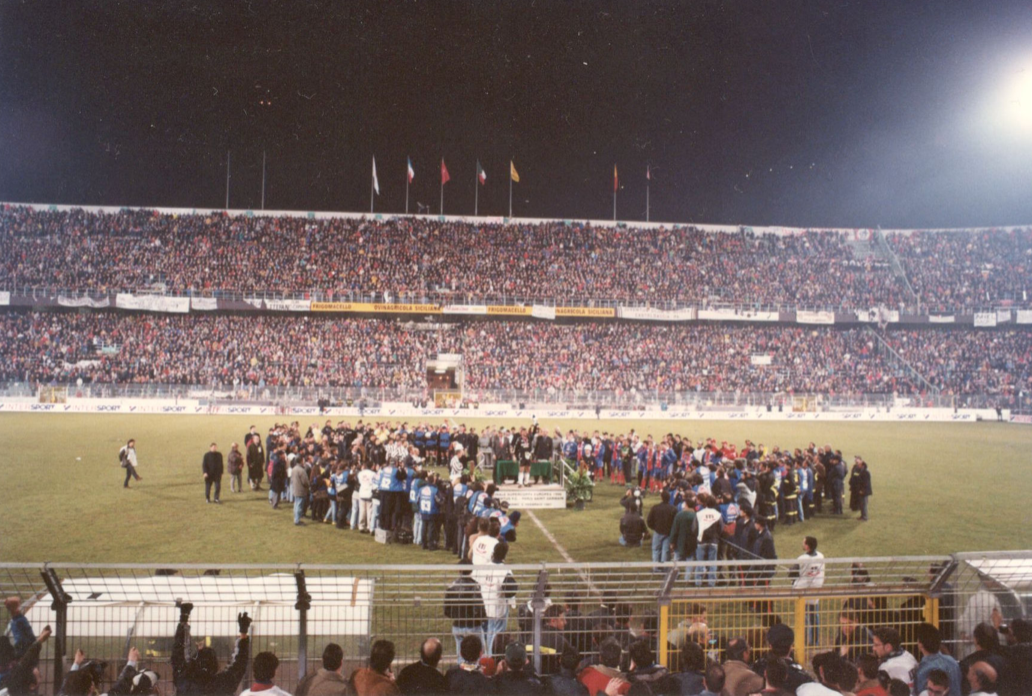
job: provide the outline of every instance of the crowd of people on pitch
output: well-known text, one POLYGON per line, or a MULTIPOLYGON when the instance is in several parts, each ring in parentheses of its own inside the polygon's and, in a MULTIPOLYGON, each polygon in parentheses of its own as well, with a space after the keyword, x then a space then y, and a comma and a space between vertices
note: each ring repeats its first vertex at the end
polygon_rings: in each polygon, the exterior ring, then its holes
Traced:
POLYGON ((1011 230, 996 230, 896 233, 887 235, 887 241, 903 265, 907 278, 924 305, 935 311, 950 313, 962 308, 973 308, 1011 299, 1018 306, 1027 306, 1032 282, 1032 228, 1011 230))
POLYGON ((269 505, 278 510, 283 505, 292 509, 294 525, 304 526, 305 519, 375 536, 380 530, 391 543, 417 544, 427 551, 445 550, 477 561, 477 539, 482 535, 514 544, 521 514, 497 495, 498 487, 484 478, 482 464, 493 460, 492 451, 504 456, 521 457, 530 440, 526 427, 512 433, 488 428, 478 435, 475 428, 384 423, 340 422, 335 426, 328 420, 321 428, 317 423, 303 431, 299 423, 273 425, 264 438, 254 426, 243 436, 243 449, 235 442, 226 461, 214 442, 202 460, 206 501, 220 503, 222 474, 229 474, 232 492, 242 492, 245 478, 252 491, 262 491, 263 482, 268 486, 269 505))
MULTIPOLYGON (((707 624, 706 607, 693 604, 688 630, 675 629, 667 635, 668 667, 657 662, 660 634, 654 612, 633 621, 631 607, 608 593, 594 610, 575 591, 562 601, 546 600, 535 664, 529 621, 505 622, 491 640, 483 627, 492 602, 509 603, 516 590, 510 573, 467 566, 448 589, 443 612, 452 620, 456 651, 454 664, 440 638, 428 637, 421 643, 419 659, 394 672, 395 644, 378 638, 365 655, 346 656, 343 648, 333 641, 323 646, 321 668, 307 669, 293 691, 296 696, 402 696, 422 694, 467 694, 652 696, 1026 696, 1032 692, 1032 622, 1018 618, 1008 626, 986 622, 976 625, 973 648, 958 662, 938 627, 921 619, 878 625, 850 624, 846 620, 833 648, 811 655, 809 671, 796 660, 794 630, 774 617, 760 640, 743 635, 715 639, 707 624), (470 594, 480 581, 491 582, 492 573, 504 576, 496 593, 470 594), (346 661, 365 663, 345 676, 346 661)), ((243 695, 290 696, 276 683, 280 659, 270 650, 251 655, 250 616, 246 613, 237 614, 238 632, 228 663, 222 668, 217 650, 193 639, 190 622, 193 604, 180 601, 171 658, 171 684, 178 695, 236 694, 250 666, 251 680, 243 695)), ((108 684, 107 664, 76 650, 74 662, 55 693, 65 696, 160 694, 170 690, 155 670, 146 667, 137 648, 131 647, 114 683, 108 684)), ((20 597, 9 597, 5 602, 11 617, 9 637, 0 638, 0 689, 12 696, 39 694, 41 679, 39 652, 52 633, 48 625, 37 638, 21 609, 20 597)), ((860 622, 871 613, 851 598, 842 603, 842 617, 860 622)), ((822 573, 824 564, 803 559, 822 573)))
MULTIPOLYGON (((276 386, 344 387, 393 390, 397 394, 426 395, 426 361, 441 353, 462 354, 466 399, 486 402, 490 390, 525 390, 545 394, 608 391, 630 405, 660 392, 789 393, 855 394, 868 393, 921 394, 929 387, 904 368, 865 330, 790 325, 746 326, 715 324, 666 325, 605 322, 567 324, 470 320, 433 331, 417 330, 397 321, 273 315, 128 315, 110 312, 8 312, 0 313, 0 348, 7 359, 0 366, 0 380, 40 383, 134 383, 183 384, 237 388, 276 386)), ((942 394, 990 393, 1004 396, 1032 391, 1032 330, 940 330, 885 330, 882 338, 942 394)))
MULTIPOLYGON (((506 297, 559 303, 566 299, 702 304, 715 301, 749 306, 770 305, 869 310, 875 307, 897 308, 908 299, 905 282, 875 253, 857 258, 844 232, 815 230, 796 235, 712 232, 694 228, 597 227, 556 222, 493 224, 406 218, 383 220, 228 216, 217 213, 174 215, 136 209, 104 214, 81 211, 39 211, 7 205, 0 213, 0 274, 7 288, 31 286, 102 292, 160 288, 173 293, 309 293, 329 300, 357 292, 409 303, 447 296, 473 305, 506 297)), ((1013 299, 1027 305, 1023 294, 1032 270, 1032 229, 1007 233, 979 231, 894 235, 889 238, 923 304, 947 307, 1013 299)))

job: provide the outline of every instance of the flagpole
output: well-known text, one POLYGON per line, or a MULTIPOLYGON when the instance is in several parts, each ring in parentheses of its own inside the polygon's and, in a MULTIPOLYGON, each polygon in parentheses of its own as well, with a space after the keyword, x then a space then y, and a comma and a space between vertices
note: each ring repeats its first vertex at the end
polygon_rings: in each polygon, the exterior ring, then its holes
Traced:
POLYGON ((647 185, 647 197, 646 204, 647 202, 646 213, 646 222, 649 222, 649 189, 650 187, 648 183, 647 185))
POLYGON ((265 193, 266 171, 266 153, 263 149, 263 165, 262 186, 261 205, 261 209, 264 210, 265 208, 265 193))
POLYGON ((440 206, 440 215, 443 216, 444 214, 443 210, 444 190, 444 180, 442 175, 441 180, 440 206))
MULTIPOLYGON (((371 194, 370 211, 371 215, 374 211, 374 203, 375 189, 374 184, 375 180, 373 176, 371 176, 371 183, 370 188, 371 194)), ((375 156, 372 161, 373 163, 373 171, 375 174, 375 156)))
POLYGON ((230 183, 231 154, 231 151, 227 151, 227 165, 226 188, 226 196, 225 209, 229 210, 230 183))
POLYGON ((475 172, 475 209, 474 216, 478 216, 478 209, 479 187, 480 183, 479 178, 479 169, 480 167, 478 160, 475 172))
MULTIPOLYGON (((512 216, 512 189, 513 181, 512 176, 512 172, 510 169, 510 174, 509 197, 509 218, 513 217, 512 216)), ((512 163, 511 166, 512 168, 512 163)))
POLYGON ((409 211, 409 180, 408 171, 406 171, 406 177, 405 175, 406 183, 406 195, 405 210, 405 214, 408 215, 409 211))

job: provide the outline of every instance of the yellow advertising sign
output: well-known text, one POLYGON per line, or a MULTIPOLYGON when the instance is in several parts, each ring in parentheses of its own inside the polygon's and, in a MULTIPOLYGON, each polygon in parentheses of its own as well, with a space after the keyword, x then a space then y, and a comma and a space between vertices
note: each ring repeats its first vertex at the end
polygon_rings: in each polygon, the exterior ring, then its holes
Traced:
POLYGON ((556 317, 582 317, 605 318, 615 318, 615 308, 609 308, 571 307, 556 307, 555 311, 556 317))
POLYGON ((487 306, 487 315, 499 315, 522 316, 531 316, 531 307, 515 306, 487 306))
POLYGON ((344 312, 367 313, 412 314, 442 314, 441 307, 433 304, 390 304, 347 302, 311 302, 311 312, 344 312))

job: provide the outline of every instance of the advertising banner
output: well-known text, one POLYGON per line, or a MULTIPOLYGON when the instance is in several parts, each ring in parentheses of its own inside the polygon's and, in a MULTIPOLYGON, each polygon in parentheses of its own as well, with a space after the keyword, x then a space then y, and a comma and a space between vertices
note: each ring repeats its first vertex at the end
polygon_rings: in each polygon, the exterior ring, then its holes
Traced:
POLYGON ((407 314, 442 314, 441 306, 431 304, 391 304, 346 302, 311 302, 310 308, 311 312, 343 312, 366 313, 407 314))
POLYGON ((568 307, 557 307, 555 310, 555 317, 579 317, 602 318, 614 318, 616 314, 615 308, 568 307))
POLYGON ((191 300, 191 310, 198 311, 214 311, 218 309, 218 301, 216 298, 194 297, 191 300))
POLYGON ((834 325, 834 313, 829 311, 796 311, 796 322, 802 324, 834 325))
POLYGON ((77 297, 70 297, 58 295, 57 300, 57 304, 66 307, 78 307, 101 308, 110 307, 110 298, 106 296, 94 298, 89 296, 77 297))
POLYGON ((154 296, 147 295, 139 296, 126 293, 117 293, 115 306, 122 309, 172 313, 189 313, 190 300, 186 297, 154 296))
POLYGON ((995 327, 997 324, 997 316, 995 312, 978 312, 973 315, 974 327, 995 327))

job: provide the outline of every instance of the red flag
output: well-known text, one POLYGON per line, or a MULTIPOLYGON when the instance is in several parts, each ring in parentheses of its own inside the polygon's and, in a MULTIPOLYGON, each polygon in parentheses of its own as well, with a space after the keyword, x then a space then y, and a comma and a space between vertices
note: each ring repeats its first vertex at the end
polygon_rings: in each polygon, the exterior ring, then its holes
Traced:
POLYGON ((444 161, 442 157, 441 164, 441 181, 442 185, 446 183, 451 179, 444 161))
POLYGON ((618 176, 617 167, 614 163, 614 193, 617 192, 618 188, 618 176))

